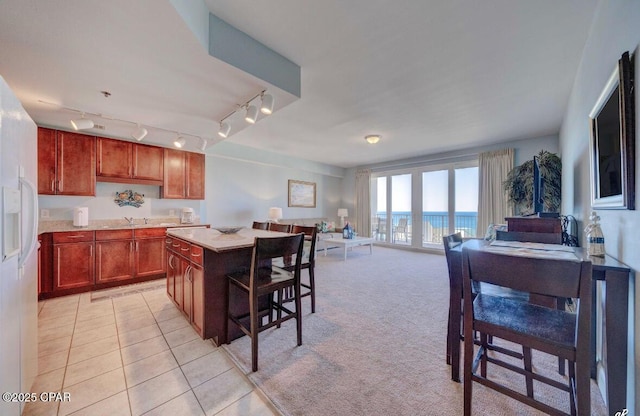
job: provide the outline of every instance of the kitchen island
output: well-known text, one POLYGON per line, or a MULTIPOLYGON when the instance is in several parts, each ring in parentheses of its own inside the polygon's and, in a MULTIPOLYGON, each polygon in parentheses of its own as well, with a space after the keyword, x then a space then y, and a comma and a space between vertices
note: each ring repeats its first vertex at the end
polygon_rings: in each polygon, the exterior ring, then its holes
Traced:
POLYGON ((248 298, 240 292, 233 291, 227 296, 229 288, 226 275, 250 268, 255 237, 276 237, 288 235, 284 233, 244 228, 234 234, 223 234, 213 229, 168 229, 166 241, 167 258, 167 294, 181 311, 186 315, 193 327, 203 339, 211 338, 218 346, 245 334, 233 325, 227 339, 228 318, 228 306, 230 302, 233 313, 239 314, 249 312, 248 298))

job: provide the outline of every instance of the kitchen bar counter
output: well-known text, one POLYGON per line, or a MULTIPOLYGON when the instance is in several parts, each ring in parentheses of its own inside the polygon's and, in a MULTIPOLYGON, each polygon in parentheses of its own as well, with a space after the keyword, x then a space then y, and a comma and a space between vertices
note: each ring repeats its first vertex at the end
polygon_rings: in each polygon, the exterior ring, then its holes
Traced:
POLYGON ((285 233, 262 230, 258 230, 250 228, 244 228, 233 234, 223 234, 214 229, 167 229, 167 235, 177 237, 210 250, 217 252, 222 252, 239 249, 253 247, 255 237, 275 237, 288 235, 285 233))

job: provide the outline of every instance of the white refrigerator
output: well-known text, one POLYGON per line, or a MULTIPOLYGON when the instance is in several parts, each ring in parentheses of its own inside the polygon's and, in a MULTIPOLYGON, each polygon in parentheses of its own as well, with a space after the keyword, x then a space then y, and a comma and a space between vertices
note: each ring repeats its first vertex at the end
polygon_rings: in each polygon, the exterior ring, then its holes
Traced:
MULTIPOLYGON (((38 311, 37 294, 38 290, 37 233, 37 191, 33 185, 37 180, 37 127, 0 75, 0 256, 0 392, 29 392, 37 373, 38 359, 37 315, 38 311)), ((0 405, 0 415, 20 415, 23 406, 19 403, 1 400, 0 405)))

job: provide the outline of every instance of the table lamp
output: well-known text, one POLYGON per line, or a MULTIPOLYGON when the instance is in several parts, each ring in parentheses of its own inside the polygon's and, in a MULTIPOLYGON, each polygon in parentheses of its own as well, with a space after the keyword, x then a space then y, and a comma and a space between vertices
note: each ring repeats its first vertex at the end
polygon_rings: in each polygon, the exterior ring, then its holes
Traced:
POLYGON ((344 218, 347 217, 348 217, 348 209, 343 208, 339 208, 338 210, 338 214, 337 214, 341 219, 341 227, 343 228, 345 225, 344 218))
POLYGON ((270 207, 269 210, 268 216, 269 220, 274 221, 272 222, 278 223, 278 220, 282 218, 282 208, 276 207, 270 207))

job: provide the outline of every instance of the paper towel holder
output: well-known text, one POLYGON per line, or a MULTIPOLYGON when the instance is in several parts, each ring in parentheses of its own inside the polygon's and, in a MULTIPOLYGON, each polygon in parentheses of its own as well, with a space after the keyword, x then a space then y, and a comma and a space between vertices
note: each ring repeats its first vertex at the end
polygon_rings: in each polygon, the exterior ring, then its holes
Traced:
POLYGON ((88 225, 88 207, 75 207, 73 213, 73 225, 77 227, 87 227, 88 225))

